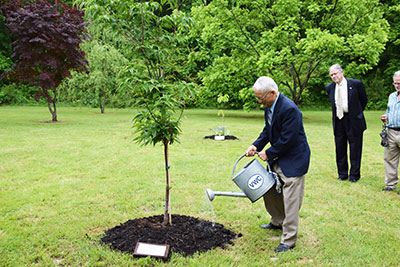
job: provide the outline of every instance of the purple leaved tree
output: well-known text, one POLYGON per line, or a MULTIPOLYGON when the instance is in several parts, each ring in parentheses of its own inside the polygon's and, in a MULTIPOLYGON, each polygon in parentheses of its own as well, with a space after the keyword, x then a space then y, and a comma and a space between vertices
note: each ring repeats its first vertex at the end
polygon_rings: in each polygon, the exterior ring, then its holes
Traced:
POLYGON ((1 9, 7 21, 7 25, 15 41, 11 44, 13 49, 13 53, 12 57, 15 63, 10 71, 4 73, 3 76, 7 76, 13 79, 17 82, 26 82, 38 89, 34 97, 37 101, 42 97, 47 100, 49 110, 52 115, 52 121, 57 122, 56 104, 57 96, 57 88, 65 77, 71 77, 70 71, 73 70, 80 72, 88 72, 87 65, 89 64, 85 58, 85 53, 80 49, 80 45, 84 40, 88 38, 86 31, 83 11, 56 0, 39 0, 30 2, 22 0, 7 0, 1 5, 1 9))

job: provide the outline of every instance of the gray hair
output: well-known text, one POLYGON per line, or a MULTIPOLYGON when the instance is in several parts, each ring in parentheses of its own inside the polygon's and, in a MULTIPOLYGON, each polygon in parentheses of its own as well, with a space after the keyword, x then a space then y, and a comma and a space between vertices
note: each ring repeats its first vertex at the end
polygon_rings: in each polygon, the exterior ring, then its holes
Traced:
POLYGON ((331 70, 335 69, 339 71, 339 72, 343 72, 343 70, 340 64, 336 64, 332 65, 329 69, 329 72, 331 72, 331 70))
POLYGON ((258 78, 253 86, 253 91, 257 91, 264 92, 274 91, 278 92, 278 87, 274 80, 271 78, 266 76, 262 76, 258 78))
POLYGON ((397 70, 394 74, 393 79, 396 77, 399 77, 400 75, 400 69, 398 72, 397 70))

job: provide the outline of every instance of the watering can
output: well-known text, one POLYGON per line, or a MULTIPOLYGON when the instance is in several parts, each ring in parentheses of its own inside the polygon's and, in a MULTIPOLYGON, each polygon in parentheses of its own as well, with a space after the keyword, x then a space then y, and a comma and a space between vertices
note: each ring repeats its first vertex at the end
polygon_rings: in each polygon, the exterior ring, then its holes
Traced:
POLYGON ((234 165, 233 170, 233 176, 232 180, 243 192, 235 192, 237 191, 228 192, 214 191, 210 189, 206 189, 206 194, 210 201, 211 201, 217 196, 244 197, 249 198, 253 203, 263 196, 266 193, 277 183, 277 191, 280 192, 280 183, 276 173, 272 172, 268 163, 267 164, 268 172, 257 159, 254 159, 249 163, 241 170, 236 174, 235 171, 237 163, 246 155, 244 154, 237 159, 234 165))

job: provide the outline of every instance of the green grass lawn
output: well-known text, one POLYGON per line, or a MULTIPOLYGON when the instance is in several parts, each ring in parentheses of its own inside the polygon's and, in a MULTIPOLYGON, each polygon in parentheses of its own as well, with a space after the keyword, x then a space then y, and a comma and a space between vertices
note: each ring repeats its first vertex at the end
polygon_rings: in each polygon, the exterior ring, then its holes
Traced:
MULTIPOLYGON (((303 111, 305 129, 311 149, 311 165, 307 175, 304 200, 300 215, 299 236, 296 249, 277 255, 272 251, 279 243, 280 232, 269 232, 258 227, 270 220, 261 200, 253 203, 244 198, 216 197, 214 201, 215 221, 242 236, 226 249, 217 249, 189 257, 173 254, 167 263, 150 258, 135 258, 130 255, 118 253, 99 245, 98 241, 104 231, 130 219, 163 214, 165 182, 163 149, 160 145, 141 147, 132 141, 134 135, 131 126, 134 110, 107 109, 105 114, 100 114, 98 109, 66 107, 58 107, 59 123, 42 123, 52 117, 46 107, 14 107, 2 106, 0 110, 0 266, 252 266, 400 266, 400 196, 394 192, 381 192, 384 182, 383 149, 380 145, 381 111, 366 111, 367 125, 364 140, 361 179, 357 184, 337 180, 330 111, 303 111)), ((208 128, 222 126, 216 110, 189 110, 184 113, 180 143, 170 146, 170 156, 172 187, 172 213, 213 220, 211 210, 203 192, 208 188, 220 191, 239 190, 231 180, 233 163, 257 137, 264 124, 262 111, 225 111, 225 125, 240 140, 216 141, 202 138, 213 133, 208 128)), ((242 168, 248 159, 243 159, 237 166, 242 168)))

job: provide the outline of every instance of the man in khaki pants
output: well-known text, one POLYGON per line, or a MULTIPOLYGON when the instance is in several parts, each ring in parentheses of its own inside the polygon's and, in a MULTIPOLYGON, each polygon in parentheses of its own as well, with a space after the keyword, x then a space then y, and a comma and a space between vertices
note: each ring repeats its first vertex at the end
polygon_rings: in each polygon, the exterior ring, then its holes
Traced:
MULTIPOLYGON (((385 149, 384 154, 384 162, 386 171, 385 174, 385 187, 381 190, 386 191, 393 191, 396 187, 399 180, 398 177, 398 169, 400 153, 400 70, 395 72, 393 78, 393 84, 396 90, 396 92, 391 93, 388 99, 387 109, 385 114, 380 117, 382 121, 387 124, 388 130, 387 129, 388 137, 388 145, 385 149)), ((397 193, 400 194, 400 191, 397 193)))
POLYGON ((288 98, 278 91, 278 87, 274 81, 269 77, 263 76, 258 78, 253 87, 254 94, 258 101, 264 105, 264 109, 265 125, 258 138, 245 152, 246 156, 254 156, 255 152, 259 152, 258 155, 261 159, 268 162, 277 175, 282 184, 282 193, 277 193, 275 186, 264 195, 264 201, 266 209, 271 216, 271 222, 260 227, 271 230, 282 229, 281 242, 274 252, 283 252, 294 248, 297 238, 299 216, 299 212, 302 202, 304 191, 304 185, 305 175, 308 170, 310 158, 310 152, 303 126, 302 115, 297 106, 288 98), (270 148, 263 151, 262 150, 269 142, 270 148))

